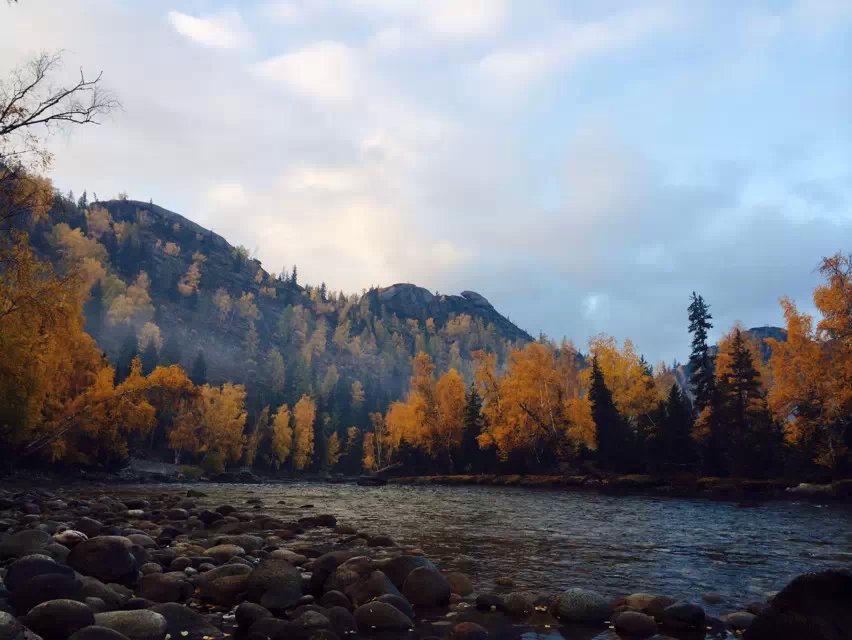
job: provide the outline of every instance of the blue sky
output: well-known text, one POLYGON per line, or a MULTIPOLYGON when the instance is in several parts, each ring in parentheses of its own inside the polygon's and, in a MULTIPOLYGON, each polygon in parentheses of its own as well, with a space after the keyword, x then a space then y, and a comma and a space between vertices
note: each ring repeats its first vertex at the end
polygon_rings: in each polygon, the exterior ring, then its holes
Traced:
POLYGON ((704 293, 722 330, 739 320, 747 326, 781 323, 777 299, 786 293, 808 308, 820 256, 852 248, 852 0, 807 0, 764 2, 650 0, 646 2, 527 0, 260 0, 256 2, 73 0, 28 0, 0 10, 0 66, 4 71, 42 49, 65 49, 66 69, 104 70, 105 81, 125 106, 102 127, 53 138, 56 186, 111 197, 121 190, 180 212, 255 251, 269 271, 297 263, 304 280, 350 291, 407 280, 446 294, 475 289, 523 328, 583 344, 597 332, 632 338, 651 361, 686 357, 685 309, 690 291, 704 293))

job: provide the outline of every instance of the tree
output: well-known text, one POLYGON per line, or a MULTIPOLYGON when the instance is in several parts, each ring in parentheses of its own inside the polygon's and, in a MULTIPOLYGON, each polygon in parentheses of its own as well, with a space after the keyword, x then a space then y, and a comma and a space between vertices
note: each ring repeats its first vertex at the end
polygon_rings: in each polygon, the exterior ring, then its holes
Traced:
POLYGON ((181 360, 181 346, 177 331, 172 331, 166 339, 160 354, 161 356, 161 362, 166 365, 179 364, 181 360))
POLYGON ((201 388, 200 411, 200 420, 203 435, 201 450, 209 460, 213 469, 221 471, 227 461, 236 461, 241 457, 244 441, 243 432, 247 415, 244 407, 246 394, 244 386, 225 382, 221 387, 205 385, 201 388))
POLYGON ((481 460, 484 456, 479 446, 479 438, 486 428, 485 418, 482 414, 482 400, 477 391, 475 384, 471 383, 465 397, 464 417, 460 451, 460 458, 466 472, 482 471, 481 460))
POLYGON ((279 350, 271 346, 267 353, 265 361, 265 367, 267 378, 271 388, 274 392, 279 393, 283 391, 285 382, 285 365, 284 360, 279 350))
POLYGON ((662 402, 658 414, 659 426, 653 432, 648 446, 649 462, 654 470, 671 471, 687 471, 692 469, 696 460, 695 442, 692 437, 693 421, 692 409, 688 399, 677 384, 672 383, 667 398, 662 402))
POLYGON ((708 343, 708 330, 713 327, 709 307, 701 296, 693 292, 688 310, 689 331, 692 335, 692 346, 689 361, 691 371, 690 378, 690 384, 695 399, 694 404, 698 412, 703 411, 712 405, 715 388, 715 380, 713 360, 708 343))
POLYGON ((156 367, 159 361, 159 355, 155 340, 149 340, 141 355, 141 359, 142 375, 149 375, 156 367))
POLYGON ((303 394, 293 409, 294 437, 294 442, 292 456, 294 469, 300 471, 310 464, 314 451, 314 424, 316 417, 316 403, 308 396, 303 394))
POLYGON ((596 428, 597 456, 598 461, 602 468, 614 471, 626 471, 629 465, 628 454, 631 444, 628 429, 613 400, 613 396, 607 385, 596 358, 593 358, 591 385, 589 391, 592 416, 596 428))
POLYGON ((341 452, 340 441, 337 432, 333 432, 326 441, 324 467, 330 469, 337 465, 340 458, 341 452))
POLYGON ((291 423, 291 413, 288 405, 282 404, 276 411, 272 419, 272 444, 271 448, 273 464, 277 470, 281 465, 285 463, 292 453, 293 441, 293 429, 291 423))

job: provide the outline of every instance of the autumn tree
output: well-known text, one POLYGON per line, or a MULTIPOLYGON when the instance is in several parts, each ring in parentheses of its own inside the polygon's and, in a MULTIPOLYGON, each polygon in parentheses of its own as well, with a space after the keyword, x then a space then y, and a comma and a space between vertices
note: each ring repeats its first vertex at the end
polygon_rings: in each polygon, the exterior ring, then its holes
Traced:
POLYGON ((279 406, 272 418, 272 432, 271 449, 273 465, 277 469, 288 460, 293 451, 293 428, 291 424, 291 413, 288 405, 284 404, 279 406))
POLYGON ((337 432, 334 432, 327 438, 325 450, 324 468, 330 469, 337 465, 340 459, 341 451, 340 441, 337 432))
POLYGON ((293 421, 294 439, 292 455, 294 470, 301 471, 311 463, 314 451, 314 424, 316 417, 316 403, 308 396, 303 394, 293 409, 293 421))

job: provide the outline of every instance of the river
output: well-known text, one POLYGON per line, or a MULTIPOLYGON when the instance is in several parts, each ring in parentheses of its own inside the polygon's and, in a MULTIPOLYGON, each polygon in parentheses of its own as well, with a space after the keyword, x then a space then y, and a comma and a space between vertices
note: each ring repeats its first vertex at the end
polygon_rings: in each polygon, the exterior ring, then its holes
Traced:
MULTIPOLYGON (((249 497, 262 498, 265 511, 292 518, 312 513, 332 513, 341 522, 370 533, 387 533, 400 543, 418 546, 444 568, 466 570, 481 593, 492 589, 497 576, 510 576, 517 587, 548 594, 572 587, 592 588, 611 598, 639 591, 657 593, 701 603, 702 593, 713 591, 722 595, 721 603, 704 605, 708 612, 719 614, 740 608, 750 601, 762 601, 800 573, 826 568, 852 565, 852 509, 847 505, 784 501, 770 501, 749 506, 711 500, 638 496, 612 496, 586 492, 500 487, 388 486, 372 487, 296 482, 270 485, 202 485, 210 505, 229 503, 240 505, 249 497), (306 504, 316 505, 313 510, 302 508, 306 504)), ((150 493, 158 488, 149 486, 125 489, 131 493, 150 493)))

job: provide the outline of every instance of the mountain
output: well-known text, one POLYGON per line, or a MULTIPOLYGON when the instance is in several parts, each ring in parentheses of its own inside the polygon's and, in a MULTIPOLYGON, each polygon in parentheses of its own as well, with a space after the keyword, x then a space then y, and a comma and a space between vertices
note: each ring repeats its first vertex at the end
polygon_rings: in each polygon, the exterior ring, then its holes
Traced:
POLYGON ((292 273, 270 274, 245 248, 231 245, 226 239, 179 214, 153 204, 133 200, 87 201, 59 196, 47 219, 31 229, 32 245, 60 266, 81 265, 91 291, 86 307, 87 328, 121 374, 135 351, 151 364, 177 362, 201 378, 206 361, 205 380, 215 384, 228 381, 246 384, 250 409, 296 401, 304 392, 313 396, 331 423, 364 425, 368 412, 384 410, 389 401, 401 397, 410 374, 410 358, 419 351, 429 352, 439 372, 454 366, 468 381, 472 373, 471 352, 479 348, 494 351, 502 362, 512 348, 533 338, 502 315, 480 294, 467 290, 458 295, 439 295, 412 284, 401 283, 348 295, 328 290, 325 284, 309 285, 299 281, 295 266, 292 273), (362 391, 352 391, 357 382, 362 391))

